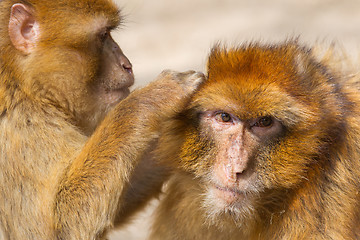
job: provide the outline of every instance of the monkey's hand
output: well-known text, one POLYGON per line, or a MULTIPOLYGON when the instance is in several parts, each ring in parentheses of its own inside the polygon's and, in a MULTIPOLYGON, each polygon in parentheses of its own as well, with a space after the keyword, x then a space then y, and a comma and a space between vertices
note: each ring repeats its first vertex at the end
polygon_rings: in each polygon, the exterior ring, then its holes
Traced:
POLYGON ((182 72, 178 72, 169 70, 165 70, 157 77, 158 78, 142 90, 145 91, 152 91, 155 95, 153 99, 158 102, 150 104, 153 106, 158 106, 160 110, 159 114, 163 116, 171 117, 175 114, 181 111, 187 103, 189 98, 193 93, 205 79, 204 73, 192 71, 182 72))
POLYGON ((194 71, 180 72, 178 72, 170 70, 164 70, 157 78, 155 81, 156 84, 170 82, 174 82, 181 87, 182 87, 183 92, 181 92, 187 96, 190 94, 204 81, 205 77, 203 73, 194 71))

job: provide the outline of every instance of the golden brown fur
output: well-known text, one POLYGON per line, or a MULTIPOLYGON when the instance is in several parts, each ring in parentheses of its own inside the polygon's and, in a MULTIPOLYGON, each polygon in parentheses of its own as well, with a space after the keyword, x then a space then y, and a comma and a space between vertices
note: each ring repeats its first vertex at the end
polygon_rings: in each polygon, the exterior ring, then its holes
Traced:
POLYGON ((102 239, 113 225, 123 223, 150 198, 158 193, 166 176, 165 169, 155 164, 147 153, 156 142, 161 127, 160 123, 180 110, 186 98, 199 83, 203 75, 192 72, 185 73, 165 72, 152 84, 129 95, 129 88, 134 80, 130 63, 111 36, 110 31, 118 26, 121 21, 117 7, 109 0, 27 0, 21 1, 5 0, 0 2, 0 186, 0 239, 78 239, 102 239))
POLYGON ((303 46, 296 41, 288 41, 283 43, 270 45, 254 43, 226 50, 220 47, 214 47, 208 62, 208 78, 193 97, 187 110, 167 123, 167 129, 161 139, 158 151, 163 160, 175 168, 175 174, 170 180, 164 198, 159 207, 150 239, 168 240, 223 239, 327 239, 360 239, 360 194, 360 105, 359 81, 356 72, 343 71, 339 62, 333 61, 335 55, 330 52, 320 61, 312 49, 303 46), (227 132, 241 125, 241 131, 227 132))

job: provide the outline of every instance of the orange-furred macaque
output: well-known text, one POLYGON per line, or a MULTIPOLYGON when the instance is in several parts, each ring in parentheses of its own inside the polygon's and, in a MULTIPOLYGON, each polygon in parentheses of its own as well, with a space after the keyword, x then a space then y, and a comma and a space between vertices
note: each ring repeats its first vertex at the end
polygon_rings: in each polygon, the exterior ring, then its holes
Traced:
POLYGON ((0 5, 0 201, 0 239, 33 240, 68 239, 85 240, 104 239, 110 228, 123 222, 153 196, 157 195, 167 174, 166 169, 156 164, 148 153, 156 143, 163 121, 181 110, 187 99, 201 81, 203 74, 193 72, 179 73, 167 71, 163 73, 157 81, 129 95, 129 88, 134 82, 131 64, 111 36, 111 31, 120 24, 119 10, 111 0, 1 0, 0 5))
POLYGON ((227 49, 218 46, 213 49, 208 61, 208 77, 193 96, 187 109, 167 123, 165 134, 160 139, 158 153, 163 161, 175 167, 175 175, 171 177, 166 193, 157 211, 151 239, 180 240, 254 239, 259 240, 321 239, 325 240, 360 239, 360 105, 359 83, 357 74, 346 74, 332 58, 330 52, 321 59, 310 49, 301 45, 296 41, 287 41, 283 43, 270 45, 255 43, 227 49))

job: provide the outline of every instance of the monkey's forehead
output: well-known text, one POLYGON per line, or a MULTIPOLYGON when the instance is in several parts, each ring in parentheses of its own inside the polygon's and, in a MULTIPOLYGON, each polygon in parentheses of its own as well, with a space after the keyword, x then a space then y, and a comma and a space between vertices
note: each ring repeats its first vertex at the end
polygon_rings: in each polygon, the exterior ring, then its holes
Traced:
POLYGON ((198 92, 193 97, 190 107, 197 112, 218 111, 222 111, 230 113, 236 116, 240 119, 245 120, 254 119, 263 116, 272 116, 283 122, 287 126, 291 126, 300 122, 309 122, 307 123, 318 121, 318 114, 320 110, 320 103, 315 101, 310 104, 295 97, 289 94, 278 86, 269 84, 262 84, 258 85, 254 84, 234 84, 227 81, 217 82, 205 86, 198 92))
POLYGON ((229 85, 233 90, 229 92, 237 91, 236 94, 245 95, 248 93, 260 95, 275 91, 282 91, 291 96, 295 96, 299 100, 311 104, 321 100, 319 97, 319 85, 327 84, 331 84, 326 74, 326 70, 319 62, 315 62, 310 51, 295 43, 289 43, 285 43, 276 45, 265 45, 255 44, 237 48, 223 49, 217 48, 213 50, 209 58, 208 65, 208 78, 204 85, 204 88, 211 85, 220 87, 225 90, 229 85))
POLYGON ((208 62, 208 78, 200 90, 194 97, 193 106, 199 107, 199 111, 218 110, 225 110, 237 115, 240 119, 246 119, 255 118, 261 116, 270 115, 282 120, 290 125, 295 122, 302 121, 314 122, 318 120, 316 116, 319 111, 323 97, 316 86, 327 81, 326 77, 317 71, 318 64, 314 63, 309 52, 307 52, 298 45, 290 44, 267 46, 255 45, 233 49, 217 49, 213 50, 208 62))
POLYGON ((34 7, 38 16, 42 17, 46 17, 53 20, 53 17, 57 17, 57 20, 62 18, 67 19, 69 14, 75 19, 90 17, 102 17, 107 19, 112 24, 116 25, 121 22, 120 11, 116 4, 111 0, 59 0, 55 1, 41 0, 29 0, 28 3, 34 7))

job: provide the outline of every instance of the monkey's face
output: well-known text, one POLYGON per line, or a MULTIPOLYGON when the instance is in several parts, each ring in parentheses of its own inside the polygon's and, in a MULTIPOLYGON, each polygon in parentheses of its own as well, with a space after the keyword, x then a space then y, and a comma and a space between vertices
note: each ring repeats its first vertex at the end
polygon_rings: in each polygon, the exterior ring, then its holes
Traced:
MULTIPOLYGON (((256 209, 259 202, 265 203, 264 196, 269 197, 268 201, 276 204, 276 199, 271 199, 272 193, 295 189, 305 182, 313 163, 319 161, 318 154, 324 146, 324 140, 331 126, 333 120, 323 121, 320 114, 322 110, 320 106, 323 96, 319 96, 319 91, 309 88, 301 88, 309 85, 297 71, 295 66, 287 64, 294 64, 294 56, 287 56, 287 50, 275 49, 265 51, 261 49, 251 49, 247 52, 240 51, 233 54, 237 57, 220 53, 210 59, 208 79, 195 95, 189 108, 187 129, 184 136, 185 140, 181 150, 180 159, 181 168, 195 175, 204 190, 204 199, 205 207, 212 213, 232 212, 236 216, 241 216, 252 209, 256 209), (313 101, 307 101, 310 96, 313 101)), ((305 76, 309 79, 318 77, 312 72, 305 76)))
MULTIPOLYGON (((92 106, 84 111, 90 120, 95 115, 101 116, 96 119, 95 124, 113 107, 123 99, 128 96, 130 92, 129 88, 134 84, 134 77, 131 63, 111 36, 110 30, 103 28, 96 33, 94 42, 98 46, 95 46, 96 53, 94 57, 96 65, 91 69, 96 69, 86 82, 84 88, 89 89, 89 95, 86 97, 90 97, 89 102, 93 101, 93 109, 92 106)), ((84 106, 88 106, 86 103, 84 106)))
POLYGON ((104 32, 100 33, 101 37, 102 45, 102 50, 100 58, 100 65, 98 75, 98 79, 95 79, 95 88, 102 102, 106 104, 112 105, 118 103, 122 99, 126 97, 130 93, 129 88, 134 82, 134 78, 131 64, 127 57, 123 53, 119 46, 112 38, 108 30, 103 30, 104 32))
POLYGON ((284 134, 284 127, 280 121, 270 115, 260 116, 256 118, 246 119, 240 119, 233 111, 222 110, 210 110, 200 114, 200 127, 203 131, 199 134, 204 134, 210 136, 213 140, 215 153, 211 160, 211 174, 206 175, 210 183, 207 187, 211 198, 219 199, 225 205, 233 206, 236 205, 243 205, 244 200, 254 194, 260 191, 264 188, 265 175, 259 174, 263 163, 259 152, 263 152, 272 147, 273 143, 278 138, 284 134))
MULTIPOLYGON (((74 53, 68 52, 70 56, 75 55, 76 59, 72 61, 67 60, 67 62, 72 62, 77 68, 78 74, 68 83, 74 88, 73 90, 79 92, 79 95, 73 95, 79 98, 72 101, 79 104, 73 108, 77 113, 78 117, 84 120, 83 126, 96 126, 97 124, 109 110, 123 99, 128 96, 130 92, 129 87, 133 85, 134 81, 134 77, 132 69, 132 65, 119 46, 113 39, 111 35, 112 29, 117 27, 117 22, 111 23, 110 20, 102 17, 94 18, 91 21, 90 29, 88 28, 82 38, 78 37, 83 41, 82 45, 76 47, 74 53)), ((77 41, 73 39, 72 44, 77 41)))

